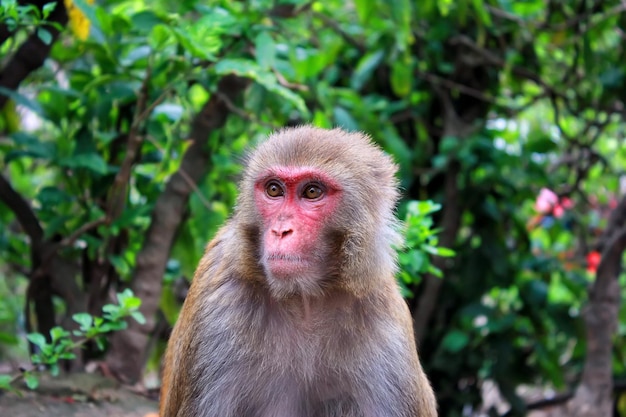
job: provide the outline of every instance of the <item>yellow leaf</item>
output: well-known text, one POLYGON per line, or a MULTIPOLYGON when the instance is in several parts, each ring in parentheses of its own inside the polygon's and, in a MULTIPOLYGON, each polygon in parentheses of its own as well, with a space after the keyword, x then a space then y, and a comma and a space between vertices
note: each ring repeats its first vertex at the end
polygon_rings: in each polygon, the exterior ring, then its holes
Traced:
MULTIPOLYGON (((78 7, 74 4, 73 0, 64 0, 65 5, 69 19, 69 27, 70 29, 78 39, 86 40, 89 34, 90 26, 90 21, 78 7)), ((93 4, 94 0, 84 0, 89 4, 93 4)))

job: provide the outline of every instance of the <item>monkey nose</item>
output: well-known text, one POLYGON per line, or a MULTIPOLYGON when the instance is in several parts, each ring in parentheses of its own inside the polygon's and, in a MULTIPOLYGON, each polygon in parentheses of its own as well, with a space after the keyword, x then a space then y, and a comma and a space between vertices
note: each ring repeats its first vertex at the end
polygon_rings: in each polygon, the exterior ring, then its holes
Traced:
POLYGON ((272 233, 277 237, 280 239, 286 238, 287 237, 293 233, 293 229, 289 228, 282 228, 278 229, 272 229, 272 233))

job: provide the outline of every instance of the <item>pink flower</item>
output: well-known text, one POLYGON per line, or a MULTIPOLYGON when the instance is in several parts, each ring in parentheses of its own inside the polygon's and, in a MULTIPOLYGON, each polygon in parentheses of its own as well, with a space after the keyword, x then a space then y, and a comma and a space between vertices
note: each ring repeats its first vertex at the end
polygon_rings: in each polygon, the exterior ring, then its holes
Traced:
POLYGON ((536 200, 535 205, 535 210, 540 213, 547 214, 551 213, 554 207, 554 206, 558 204, 558 196, 552 191, 546 188, 542 188, 536 200))
POLYGON ((572 200, 571 199, 567 197, 563 197, 560 202, 561 206, 565 209, 567 210, 572 208, 574 204, 572 200))
POLYGON ((553 213, 556 218, 560 218, 563 216, 564 212, 564 206, 557 204, 558 205, 554 206, 553 213))

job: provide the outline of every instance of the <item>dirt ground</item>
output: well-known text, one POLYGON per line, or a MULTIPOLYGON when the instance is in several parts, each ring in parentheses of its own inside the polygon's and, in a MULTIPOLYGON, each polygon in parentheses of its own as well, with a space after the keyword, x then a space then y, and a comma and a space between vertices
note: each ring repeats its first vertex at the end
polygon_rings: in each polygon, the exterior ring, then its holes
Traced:
POLYGON ((39 388, 35 391, 21 390, 21 396, 13 393, 0 392, 0 417, 7 417, 148 417, 155 417, 158 410, 157 401, 145 395, 139 395, 124 387, 99 375, 91 374, 75 374, 70 376, 53 379, 49 377, 41 379, 39 388))

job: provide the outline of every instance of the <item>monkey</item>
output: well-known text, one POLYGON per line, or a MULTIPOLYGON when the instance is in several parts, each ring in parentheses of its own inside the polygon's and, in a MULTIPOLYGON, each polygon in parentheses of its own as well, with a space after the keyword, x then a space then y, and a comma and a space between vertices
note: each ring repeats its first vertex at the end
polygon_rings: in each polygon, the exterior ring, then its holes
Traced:
POLYGON ((395 209, 399 195, 395 162, 364 133, 322 129, 306 125, 276 131, 247 156, 233 214, 206 247, 170 339, 164 361, 160 407, 160 417, 432 417, 437 415, 436 398, 419 360, 410 314, 394 276, 397 268, 395 246, 401 242, 395 209))

